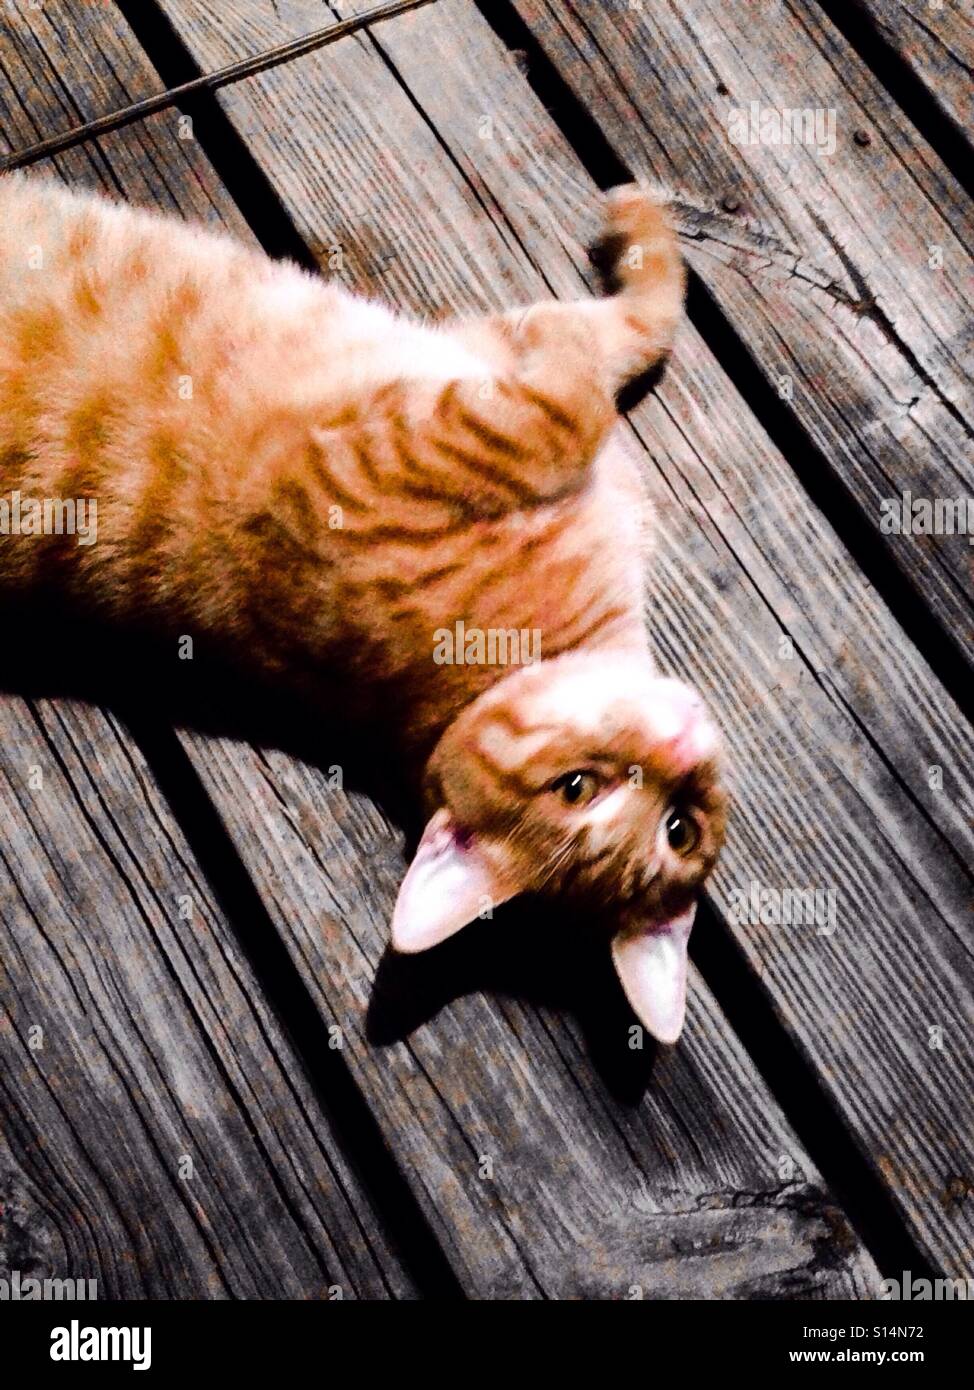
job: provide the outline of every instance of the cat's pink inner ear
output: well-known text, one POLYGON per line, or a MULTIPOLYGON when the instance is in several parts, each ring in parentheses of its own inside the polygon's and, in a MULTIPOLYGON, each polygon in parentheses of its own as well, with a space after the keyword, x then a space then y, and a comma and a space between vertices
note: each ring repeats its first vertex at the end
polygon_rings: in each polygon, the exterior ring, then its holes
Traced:
POLYGON ((447 811, 441 809, 430 820, 400 889, 392 921, 392 945, 395 950, 404 953, 415 953, 428 949, 449 937, 473 920, 512 897, 519 890, 504 880, 475 842, 467 840, 458 830, 447 811))
POLYGON ((685 1015, 687 975, 687 945, 696 910, 695 904, 682 915, 667 922, 654 924, 643 930, 617 936, 613 942, 612 953, 617 974, 635 1014, 650 1033, 661 1042, 671 1044, 677 1041, 682 1030, 685 1015))

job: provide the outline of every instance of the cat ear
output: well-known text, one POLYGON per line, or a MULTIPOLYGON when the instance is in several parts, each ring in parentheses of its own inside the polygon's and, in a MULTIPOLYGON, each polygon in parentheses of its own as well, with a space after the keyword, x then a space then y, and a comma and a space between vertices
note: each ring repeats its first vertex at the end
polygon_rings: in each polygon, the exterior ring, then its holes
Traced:
POLYGON ((401 953, 415 953, 428 949, 454 934, 484 911, 515 896, 519 889, 504 880, 476 844, 460 835, 448 812, 442 808, 430 820, 400 889, 392 921, 392 946, 401 953))
POLYGON ((621 983, 635 1014, 651 1034, 663 1043, 675 1043, 681 1032, 685 1015, 687 970, 687 944, 697 907, 694 903, 683 915, 668 922, 615 938, 612 948, 613 961, 621 983))

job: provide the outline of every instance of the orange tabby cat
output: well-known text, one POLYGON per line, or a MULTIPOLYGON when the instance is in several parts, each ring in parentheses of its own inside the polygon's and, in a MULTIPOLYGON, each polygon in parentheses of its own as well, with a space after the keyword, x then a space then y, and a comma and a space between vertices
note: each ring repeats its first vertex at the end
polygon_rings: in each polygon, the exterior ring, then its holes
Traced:
POLYGON ((47 587, 119 621, 139 621, 215 644, 313 698, 338 671, 350 706, 396 721, 404 750, 421 768, 431 819, 399 894, 392 943, 405 952, 432 946, 493 905, 526 890, 572 895, 610 923, 617 970, 636 1012, 658 1038, 674 1041, 683 1023, 687 938, 697 889, 713 865, 724 832, 716 731, 694 692, 653 672, 642 614, 642 496, 635 467, 613 435, 615 393, 667 353, 681 313, 684 277, 675 239, 659 206, 633 186, 609 194, 607 244, 614 254, 617 293, 601 300, 544 304, 476 320, 422 326, 212 233, 17 176, 0 178, 0 580, 7 591, 47 587))

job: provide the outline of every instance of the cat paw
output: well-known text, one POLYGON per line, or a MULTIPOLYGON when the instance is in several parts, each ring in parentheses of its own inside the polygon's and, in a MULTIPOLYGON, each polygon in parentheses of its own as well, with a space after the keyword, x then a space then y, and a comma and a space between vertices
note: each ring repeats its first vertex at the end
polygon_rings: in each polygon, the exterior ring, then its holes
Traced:
POLYGON ((613 290, 640 289, 650 276, 658 276, 661 260, 680 260, 677 238, 661 196, 635 183, 613 187, 605 196, 605 212, 604 231, 591 256, 613 290))

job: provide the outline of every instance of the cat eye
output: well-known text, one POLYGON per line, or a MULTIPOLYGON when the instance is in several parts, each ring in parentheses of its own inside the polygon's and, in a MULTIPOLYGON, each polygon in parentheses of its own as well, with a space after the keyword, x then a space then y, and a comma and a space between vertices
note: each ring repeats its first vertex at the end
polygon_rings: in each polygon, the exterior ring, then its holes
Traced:
POLYGON ((574 770, 558 778, 552 785, 551 790, 559 794, 566 804, 573 806, 581 806, 590 802, 599 790, 600 782, 596 774, 585 770, 574 770))
POLYGON ((665 824, 667 840, 670 847, 677 855, 684 856, 690 854, 696 847, 700 839, 699 829, 693 819, 684 812, 674 808, 666 815, 665 824))

